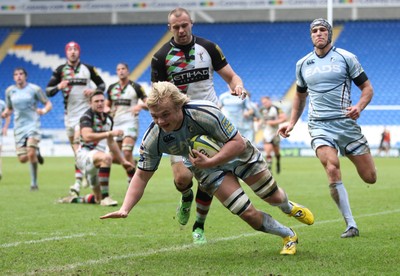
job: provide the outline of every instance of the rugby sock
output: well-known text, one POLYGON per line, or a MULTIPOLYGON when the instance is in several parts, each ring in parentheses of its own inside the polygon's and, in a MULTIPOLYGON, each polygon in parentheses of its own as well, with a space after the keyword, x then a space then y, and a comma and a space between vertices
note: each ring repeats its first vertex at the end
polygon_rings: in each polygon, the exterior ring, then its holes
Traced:
POLYGON ((37 164, 39 163, 30 163, 30 168, 31 182, 31 186, 37 186, 37 164))
POLYGON ((125 172, 127 173, 128 187, 130 183, 130 182, 134 175, 136 170, 134 167, 132 170, 125 172))
POLYGON ((93 194, 88 194, 83 197, 78 197, 71 202, 72 203, 81 203, 94 204, 96 203, 95 199, 95 195, 93 194))
POLYGON ((109 196, 109 179, 111 167, 101 167, 99 170, 98 176, 99 178, 100 187, 102 198, 103 199, 109 196))
POLYGON ((272 168, 272 156, 271 155, 267 155, 266 157, 267 167, 268 165, 268 170, 271 170, 272 168))
POLYGON ((260 211, 263 215, 263 221, 262 226, 258 229, 256 230, 263 232, 272 234, 277 235, 283 238, 285 237, 292 236, 294 235, 293 231, 289 228, 281 224, 273 218, 270 215, 260 211))
POLYGON ((76 184, 77 182, 80 186, 82 181, 83 175, 79 168, 75 165, 75 178, 76 184))
POLYGON ((276 206, 282 210, 282 212, 287 213, 285 214, 290 214, 292 210, 293 206, 289 203, 288 197, 286 193, 286 192, 283 191, 285 197, 284 198, 282 202, 278 204, 272 204, 270 205, 276 206))
POLYGON ((182 193, 182 202, 189 202, 193 201, 193 193, 192 189, 189 189, 183 192, 182 193))
POLYGON ((281 155, 279 154, 277 155, 276 156, 276 170, 278 174, 280 173, 281 169, 280 163, 281 155))
POLYGON ((210 196, 205 192, 198 189, 196 195, 196 220, 193 226, 193 232, 196 228, 200 228, 204 230, 204 224, 209 211, 212 200, 212 197, 210 196))
POLYGON ((357 226, 352 214, 348 197, 347 191, 345 187, 342 182, 338 182, 334 183, 331 183, 329 187, 330 187, 330 190, 331 196, 337 205, 341 212, 343 216, 348 227, 352 226, 357 228, 357 226))

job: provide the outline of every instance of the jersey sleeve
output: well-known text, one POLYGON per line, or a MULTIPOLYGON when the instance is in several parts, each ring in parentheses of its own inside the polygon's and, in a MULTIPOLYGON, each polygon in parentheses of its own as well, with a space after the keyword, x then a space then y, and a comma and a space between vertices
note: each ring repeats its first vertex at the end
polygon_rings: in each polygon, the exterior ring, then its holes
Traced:
POLYGON ((147 96, 147 95, 143 87, 144 86, 142 86, 138 83, 132 81, 132 85, 137 95, 137 97, 143 100, 148 97, 147 96))
POLYGON ((158 143, 159 136, 158 129, 154 123, 152 123, 147 130, 144 135, 140 146, 139 151, 140 156, 139 157, 138 168, 145 171, 155 171, 157 170, 161 160, 162 154, 159 149, 158 143))
POLYGON ((155 53, 151 61, 151 82, 168 81, 168 76, 166 67, 165 63, 165 59, 168 52, 169 46, 170 48, 169 43, 166 43, 159 51, 155 53))
POLYGON ((200 44, 201 45, 206 49, 210 56, 212 61, 212 65, 215 71, 219 71, 220 70, 228 64, 228 63, 225 57, 221 48, 215 43, 206 39, 200 37, 196 37, 196 43, 200 44))
POLYGON ((82 129, 86 127, 93 128, 93 121, 92 112, 86 111, 80 119, 80 128, 82 129))
POLYGON ((47 103, 48 99, 46 95, 43 91, 39 86, 35 84, 31 84, 35 92, 35 99, 43 104, 47 103))
POLYGON ((97 86, 96 90, 100 90, 104 92, 106 88, 106 87, 105 83, 101 77, 98 73, 95 67, 90 65, 85 64, 89 70, 90 71, 91 79, 96 85, 97 86))
POLYGON ((6 89, 5 93, 5 97, 6 107, 11 110, 13 109, 11 100, 10 95, 10 91, 12 90, 12 86, 10 86, 6 89))
POLYGON ((61 75, 62 69, 64 65, 60 65, 60 66, 56 68, 53 72, 51 77, 46 87, 46 92, 47 96, 51 97, 57 94, 58 90, 57 86, 61 81, 61 75))
POLYGON ((307 91, 307 85, 302 75, 302 70, 305 59, 302 59, 296 63, 296 81, 297 91, 301 93, 303 93, 307 91))
POLYGON ((108 87, 108 88, 106 92, 106 99, 112 102, 112 100, 111 93, 113 89, 117 84, 118 83, 114 83, 112 84, 108 87))

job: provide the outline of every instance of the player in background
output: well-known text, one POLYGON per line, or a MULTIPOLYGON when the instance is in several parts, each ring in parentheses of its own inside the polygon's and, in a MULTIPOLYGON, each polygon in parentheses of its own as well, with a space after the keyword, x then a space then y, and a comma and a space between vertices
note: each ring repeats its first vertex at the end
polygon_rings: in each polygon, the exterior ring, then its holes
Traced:
POLYGON ((278 175, 281 171, 281 166, 280 159, 281 161, 280 146, 280 138, 277 132, 279 128, 279 125, 288 120, 285 113, 278 106, 274 105, 271 100, 268 96, 261 97, 261 102, 262 106, 259 111, 261 115, 261 126, 263 129, 263 145, 269 170, 273 171, 272 170, 272 154, 273 152, 276 159, 276 171, 278 175))
POLYGON ((256 125, 258 121, 261 117, 257 103, 253 102, 251 99, 251 94, 248 90, 247 92, 247 96, 249 100, 250 105, 253 112, 250 116, 245 116, 243 119, 243 126, 241 130, 242 135, 248 139, 248 140, 254 144, 256 143, 255 140, 256 140, 255 135, 256 137, 256 125))
MULTIPOLYGON (((123 136, 117 136, 116 140, 121 151, 123 152, 124 158, 133 164, 137 164, 133 156, 133 152, 139 132, 139 112, 143 109, 147 110, 146 102, 147 96, 143 87, 139 84, 128 79, 130 72, 127 63, 118 63, 116 70, 119 80, 119 81, 110 85, 107 91, 108 100, 106 101, 106 105, 110 110, 110 114, 113 118, 114 124, 114 129, 123 131, 123 136)), ((128 185, 135 172, 135 167, 134 169, 127 171, 128 181, 128 185)), ((114 156, 114 162, 118 163, 118 158, 114 156)))
POLYGON ((108 214, 100 218, 126 218, 133 207, 139 202, 150 179, 156 171, 164 153, 183 156, 185 165, 193 174, 204 191, 211 195, 215 195, 226 208, 249 224, 255 230, 280 236, 283 240, 283 247, 279 254, 288 255, 295 255, 298 238, 293 230, 281 224, 265 212, 255 209, 239 183, 239 178, 243 180, 261 199, 273 206, 280 208, 282 212, 297 219, 301 222, 310 225, 314 222, 313 214, 306 208, 288 200, 288 196, 283 189, 279 187, 269 171, 260 151, 250 142, 246 138, 242 137, 236 128, 213 103, 206 101, 192 101, 170 82, 154 83, 147 102, 153 121, 143 138, 141 145, 141 156, 139 161, 138 169, 131 182, 120 210, 108 214), (208 135, 223 145, 218 153, 210 158, 196 150, 191 151, 196 157, 189 156, 189 141, 192 137, 201 134, 208 135))
POLYGON ((296 64, 297 92, 293 101, 292 111, 289 123, 279 129, 279 133, 285 138, 289 136, 304 109, 307 96, 310 96, 308 116, 308 126, 311 139, 311 145, 324 168, 327 175, 331 197, 337 205, 346 223, 346 230, 341 234, 341 238, 349 238, 359 236, 359 230, 351 211, 348 194, 343 184, 338 153, 348 157, 355 166, 359 175, 363 181, 369 184, 374 184, 377 179, 377 173, 367 140, 356 121, 373 97, 373 88, 367 76, 355 55, 345 50, 332 46, 332 27, 327 20, 318 17, 310 25, 310 35, 315 50, 299 60, 296 64), (351 97, 351 89, 353 81, 361 91, 361 96, 356 104, 352 104, 351 97))
MULTIPOLYGON (((213 74, 215 70, 225 81, 229 85, 232 95, 245 97, 245 92, 241 78, 236 74, 228 63, 219 46, 209 40, 193 35, 192 32, 193 22, 189 13, 186 9, 180 8, 176 8, 169 13, 168 18, 168 28, 173 35, 170 41, 162 46, 155 54, 152 59, 151 66, 151 82, 166 81, 174 83, 182 93, 186 94, 193 100, 208 100, 218 105, 218 98, 214 89, 213 74)), ((178 222, 182 225, 186 225, 189 219, 191 206, 193 199, 192 183, 193 174, 184 166, 181 156, 171 155, 171 162, 174 178, 174 182, 177 189, 182 195, 177 212, 178 222)), ((212 197, 206 193, 198 189, 196 195, 196 220, 192 229, 192 235, 194 243, 199 244, 207 243, 204 233, 204 224, 212 201, 212 197)))
MULTIPOLYGON (((0 119, 0 127, 1 131, 0 134, 0 181, 2 178, 2 154, 3 136, 7 136, 7 131, 12 117, 8 116, 4 119, 4 124, 2 119, 1 121, 0 119)), ((0 114, 4 112, 6 108, 6 103, 3 101, 5 100, 0 100, 0 114)))
MULTIPOLYGON (((59 66, 54 70, 50 80, 47 85, 46 92, 47 96, 53 97, 61 90, 64 100, 64 106, 65 116, 64 121, 67 135, 75 156, 79 145, 79 119, 89 107, 89 98, 96 90, 104 92, 106 87, 104 82, 93 66, 81 62, 80 57, 81 49, 78 43, 71 41, 65 45, 65 50, 67 62, 59 66), (93 89, 92 82, 98 87, 93 89)), ((70 193, 79 195, 83 176, 81 171, 75 166, 75 182, 70 188, 70 193)))
POLYGON ((27 82, 27 73, 24 68, 19 67, 14 70, 13 75, 15 84, 10 86, 6 90, 6 108, 2 113, 2 117, 7 118, 14 112, 14 136, 15 140, 17 157, 21 163, 29 162, 31 178, 30 190, 34 191, 38 190, 38 163, 43 164, 43 159, 38 150, 41 137, 40 126, 40 116, 49 112, 52 108, 52 104, 48 99, 43 91, 38 85, 27 82), (44 108, 38 108, 39 103, 43 104, 44 108))
POLYGON ((85 173, 89 183, 93 190, 93 194, 89 194, 84 196, 73 195, 60 199, 58 203, 78 203, 99 204, 102 206, 114 206, 119 205, 117 201, 112 199, 109 194, 109 181, 113 157, 116 158, 119 164, 122 164, 125 169, 129 171, 135 166, 123 157, 121 152, 114 137, 123 136, 123 130, 113 130, 113 121, 110 115, 104 112, 105 106, 105 98, 103 92, 98 91, 90 96, 90 107, 83 115, 80 119, 80 145, 76 155, 77 166, 81 171, 85 173), (111 153, 106 152, 107 145, 111 153))
POLYGON ((242 136, 246 137, 249 141, 253 142, 254 138, 250 131, 249 134, 249 127, 253 127, 253 119, 255 112, 255 110, 251 102, 249 97, 247 97, 243 100, 238 97, 232 97, 231 91, 230 90, 223 93, 219 96, 219 105, 221 110, 228 119, 235 125, 242 136))
POLYGON ((388 156, 391 145, 390 146, 391 141, 391 137, 389 129, 388 130, 385 126, 384 129, 381 135, 381 138, 377 154, 377 156, 380 156, 382 152, 383 151, 384 151, 386 156, 388 156))

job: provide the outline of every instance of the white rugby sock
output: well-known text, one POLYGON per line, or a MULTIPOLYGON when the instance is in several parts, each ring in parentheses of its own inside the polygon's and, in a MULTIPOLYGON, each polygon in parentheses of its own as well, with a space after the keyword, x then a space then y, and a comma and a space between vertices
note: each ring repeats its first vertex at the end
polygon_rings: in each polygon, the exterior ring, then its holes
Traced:
POLYGON ((333 183, 330 185, 331 193, 332 198, 333 198, 341 212, 343 217, 344 217, 347 227, 357 227, 356 223, 353 217, 351 210, 348 196, 347 191, 345 187, 342 182, 336 182, 338 183, 333 183))
POLYGON ((292 236, 294 235, 293 231, 289 228, 283 225, 277 221, 268 214, 262 212, 263 214, 263 223, 261 227, 261 228, 257 230, 260 231, 272 234, 277 235, 283 238, 288 236, 292 236))

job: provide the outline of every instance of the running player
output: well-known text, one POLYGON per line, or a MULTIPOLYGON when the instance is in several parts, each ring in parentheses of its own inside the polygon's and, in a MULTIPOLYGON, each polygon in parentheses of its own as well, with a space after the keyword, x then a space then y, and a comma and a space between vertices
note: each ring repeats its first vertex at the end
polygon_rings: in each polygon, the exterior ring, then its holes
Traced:
MULTIPOLYGON (((81 49, 78 43, 71 41, 65 45, 65 51, 68 62, 59 66, 54 71, 45 91, 49 97, 53 97, 61 90, 64 99, 65 123, 66 132, 71 146, 75 155, 79 145, 79 119, 89 107, 89 98, 96 90, 104 92, 106 85, 93 66, 81 62, 80 57, 81 49), (98 87, 93 89, 92 82, 98 87)), ((81 171, 75 166, 75 182, 70 188, 70 193, 79 195, 83 176, 81 171)))
POLYGON ((16 84, 9 86, 6 90, 6 108, 2 114, 2 118, 8 118, 14 111, 14 134, 16 146, 16 151, 18 158, 21 163, 30 162, 31 181, 30 190, 34 191, 38 190, 38 182, 37 178, 38 174, 38 163, 43 163, 43 159, 39 161, 38 154, 39 143, 41 138, 40 125, 40 116, 46 114, 52 109, 52 105, 40 87, 35 84, 27 82, 27 73, 25 69, 21 67, 19 67, 14 70, 13 77, 16 84), (42 108, 38 108, 38 103, 41 103, 45 106, 42 108))
POLYGON ((287 120, 287 115, 277 106, 272 104, 271 99, 267 96, 261 97, 261 102, 262 106, 260 110, 263 132, 263 145, 266 156, 266 159, 269 169, 272 170, 272 154, 273 152, 276 159, 276 171, 278 175, 281 170, 281 166, 280 159, 281 161, 280 148, 280 138, 277 132, 279 128, 279 125, 287 120))
POLYGON ((297 92, 293 101, 292 114, 288 125, 282 126, 278 132, 285 138, 289 136, 304 109, 307 96, 310 95, 308 118, 308 125, 311 138, 311 145, 324 168, 327 175, 331 197, 337 205, 346 223, 346 230, 341 234, 341 238, 350 238, 359 236, 359 230, 351 211, 348 195, 342 180, 338 153, 348 157, 356 167, 359 175, 365 183, 374 184, 377 179, 376 169, 367 140, 356 121, 373 97, 373 88, 363 68, 355 55, 345 50, 332 46, 332 25, 326 20, 318 17, 310 25, 310 33, 312 42, 314 46, 314 51, 306 55, 296 63, 297 92), (352 106, 351 95, 351 89, 353 81, 362 92, 358 102, 352 106))

